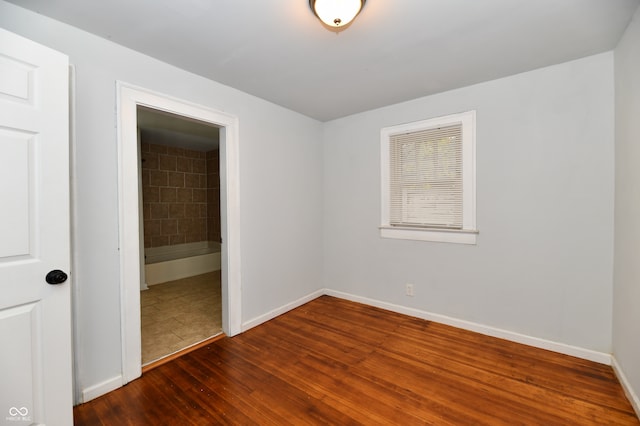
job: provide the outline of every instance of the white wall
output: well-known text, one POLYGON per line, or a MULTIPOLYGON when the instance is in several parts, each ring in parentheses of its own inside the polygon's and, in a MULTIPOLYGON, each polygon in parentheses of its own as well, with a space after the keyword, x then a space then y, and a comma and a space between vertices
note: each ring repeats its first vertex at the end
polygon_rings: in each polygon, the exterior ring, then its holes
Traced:
POLYGON ((83 390, 121 374, 120 317, 116 135, 116 79, 185 100, 231 113, 239 117, 242 289, 242 321, 246 322, 321 288, 322 248, 322 166, 321 123, 244 93, 179 69, 69 26, 0 1, 0 26, 65 53, 76 67, 77 81, 77 142, 76 155, 77 217, 74 224, 76 263, 73 284, 78 288, 79 298, 75 307, 80 326, 76 352, 78 367, 77 385, 83 390))
POLYGON ((639 8, 615 51, 615 100, 616 115, 615 182, 616 186, 615 199, 615 246, 613 316, 613 354, 635 395, 635 408, 640 414, 640 348, 640 183, 640 10, 639 8))
POLYGON ((324 281, 327 288, 379 301, 425 311, 548 340, 606 353, 611 351, 614 160, 614 102, 613 53, 604 54, 374 110, 326 123, 324 136, 325 254, 324 281), (477 222, 480 233, 477 246, 384 239, 379 238, 380 204, 380 129, 384 127, 473 109, 477 110, 477 222), (404 296, 404 283, 414 283, 415 297, 404 296))

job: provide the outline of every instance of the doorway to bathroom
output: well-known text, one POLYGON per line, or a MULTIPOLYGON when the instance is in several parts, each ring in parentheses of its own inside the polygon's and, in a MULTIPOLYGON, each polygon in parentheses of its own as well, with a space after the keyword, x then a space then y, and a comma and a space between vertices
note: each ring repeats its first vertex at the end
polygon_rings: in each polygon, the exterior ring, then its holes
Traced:
MULTIPOLYGON (((238 119, 233 115, 118 82, 118 132, 120 260, 121 269, 122 383, 126 383, 142 375, 142 307, 154 301, 141 301, 141 293, 152 292, 154 286, 169 286, 169 282, 178 287, 178 293, 167 292, 156 297, 155 304, 164 299, 174 310, 178 304, 191 305, 190 314, 197 310, 187 298, 186 287, 192 288, 206 317, 220 318, 222 331, 229 337, 241 333, 241 293, 238 119), (161 123, 187 121, 189 127, 199 124, 218 134, 217 159, 214 144, 209 137, 205 147, 169 144, 164 137, 178 129, 163 129, 163 135, 145 130, 144 117, 139 127, 138 114, 142 117, 147 113, 157 115, 161 123), (203 296, 219 286, 219 302, 202 300, 203 296), (210 195, 207 183, 218 181, 218 190, 212 187, 210 195), (212 200, 213 208, 209 209, 208 197, 214 197, 219 193, 218 201, 212 200), (184 286, 176 280, 202 281, 184 286), (149 183, 145 201, 144 183, 149 183), (145 256, 152 258, 148 266, 145 262, 145 256), (156 263, 154 271, 145 268, 156 263), (219 210, 218 223, 215 216, 215 210, 219 210), (180 276, 185 269, 190 276, 180 276), (145 249, 145 238, 151 247, 145 249), (145 220, 150 229, 145 233, 145 220), (173 261, 189 265, 174 265, 173 261), (215 310, 214 305, 219 307, 219 315, 215 310)), ((182 326, 198 322, 198 317, 179 316, 182 326)), ((200 338, 189 334, 185 326, 181 340, 200 338)), ((212 328, 203 332, 209 336, 212 328)), ((158 314, 160 321, 165 317, 158 314)))
POLYGON ((141 219, 143 259, 140 302, 142 359, 143 367, 222 333, 221 290, 221 244, 219 126, 138 105, 137 120, 140 166, 141 219))

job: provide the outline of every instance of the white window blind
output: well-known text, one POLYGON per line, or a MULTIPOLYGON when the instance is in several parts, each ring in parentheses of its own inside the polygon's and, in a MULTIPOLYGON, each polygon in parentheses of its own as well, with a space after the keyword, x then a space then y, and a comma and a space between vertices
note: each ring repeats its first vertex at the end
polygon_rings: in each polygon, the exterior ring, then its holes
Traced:
POLYGON ((389 209, 390 226, 417 227, 430 227, 452 229, 463 229, 463 154, 462 123, 455 124, 399 134, 391 135, 389 142, 390 190, 389 209))

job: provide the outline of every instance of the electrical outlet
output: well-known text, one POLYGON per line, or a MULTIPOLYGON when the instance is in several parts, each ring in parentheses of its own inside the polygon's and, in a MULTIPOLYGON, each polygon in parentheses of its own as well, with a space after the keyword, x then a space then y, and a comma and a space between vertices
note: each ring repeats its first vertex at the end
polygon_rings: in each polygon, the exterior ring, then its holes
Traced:
POLYGON ((405 286, 405 291, 407 296, 414 296, 414 289, 413 284, 411 284, 407 283, 405 286))

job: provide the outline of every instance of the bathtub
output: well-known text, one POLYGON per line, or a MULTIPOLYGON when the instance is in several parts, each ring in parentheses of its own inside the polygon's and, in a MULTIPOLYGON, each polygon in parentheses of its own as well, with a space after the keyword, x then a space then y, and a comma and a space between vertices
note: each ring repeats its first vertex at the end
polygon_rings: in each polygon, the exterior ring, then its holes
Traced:
POLYGON ((202 242, 167 246, 145 249, 145 281, 147 285, 153 285, 215 271, 221 269, 221 248, 219 242, 206 242, 202 242))

